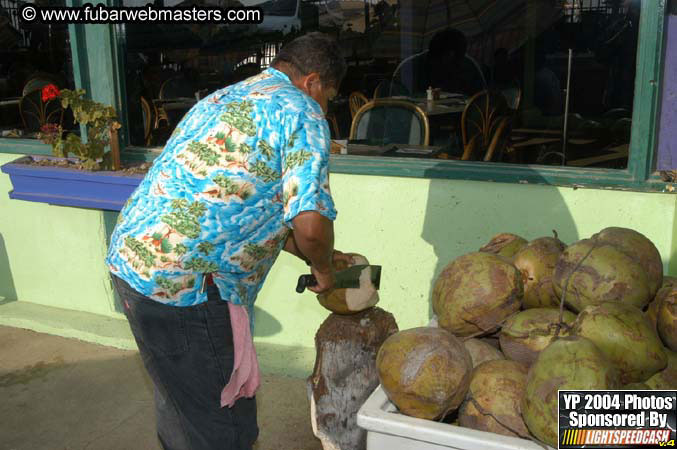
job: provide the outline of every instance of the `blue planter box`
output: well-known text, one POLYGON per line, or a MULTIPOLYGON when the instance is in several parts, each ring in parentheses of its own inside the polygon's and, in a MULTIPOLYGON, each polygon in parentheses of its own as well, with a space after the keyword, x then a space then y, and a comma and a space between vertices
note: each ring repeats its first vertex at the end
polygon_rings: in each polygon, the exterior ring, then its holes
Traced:
POLYGON ((9 193, 9 198, 59 205, 119 211, 132 193, 144 178, 143 174, 126 174, 108 171, 90 172, 67 168, 24 164, 32 159, 54 159, 49 157, 39 156, 25 156, 16 160, 1 166, 1 171, 9 175, 13 188, 9 193))

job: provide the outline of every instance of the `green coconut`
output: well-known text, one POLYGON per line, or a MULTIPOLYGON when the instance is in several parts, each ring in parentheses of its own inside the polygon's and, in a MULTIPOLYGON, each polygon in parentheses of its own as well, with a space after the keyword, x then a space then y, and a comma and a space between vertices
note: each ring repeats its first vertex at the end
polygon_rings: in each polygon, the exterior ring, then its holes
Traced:
POLYGON ((669 292, 663 297, 656 310, 656 327, 658 334, 666 347, 673 351, 677 351, 677 289, 671 287, 669 292))
POLYGON ((471 357, 460 340, 443 328, 421 327, 397 332, 386 339, 379 350, 375 361, 380 382, 389 399, 403 414, 424 419, 437 419, 458 408, 466 395, 469 386, 472 370, 471 357))
POLYGON ((525 394, 522 400, 522 414, 529 431, 538 439, 556 448, 558 443, 558 390, 605 390, 618 388, 619 384, 616 370, 611 362, 589 339, 579 336, 569 336, 558 339, 541 352, 529 370, 525 394))
POLYGON ((517 235, 509 233, 501 233, 494 236, 489 242, 479 249, 480 252, 483 252, 501 255, 507 258, 511 258, 519 251, 528 244, 527 240, 517 235))
POLYGON ((490 344, 479 339, 466 339, 463 343, 466 349, 469 353, 471 357, 473 368, 474 368, 484 362, 493 360, 506 359, 502 352, 490 344))
MULTIPOLYGON (((374 306, 378 303, 379 299, 378 291, 371 281, 371 268, 368 267, 362 270, 359 279, 360 284, 358 288, 347 288, 333 289, 328 292, 317 295, 317 299, 322 306, 331 311, 336 313, 345 315, 358 313, 374 306)), ((353 259, 353 264, 343 261, 338 261, 335 265, 335 270, 339 271, 355 265, 369 265, 368 260, 362 255, 354 253, 348 253, 353 259)))
POLYGON ((521 401, 525 394, 528 368, 522 364, 514 361, 504 360, 493 360, 482 363, 474 369, 466 399, 459 411, 459 422, 460 426, 509 436, 525 438, 530 435, 521 414, 521 401))
POLYGON ((498 329, 504 320, 520 309, 523 287, 520 273, 514 265, 507 259, 492 253, 476 252, 461 256, 445 267, 436 280, 432 294, 432 305, 440 326, 460 337, 475 335, 490 334, 498 329))
POLYGON ((594 342, 599 348, 619 369, 620 379, 623 384, 643 381, 666 367, 667 357, 664 352, 662 343, 646 318, 639 309, 633 306, 612 302, 606 302, 601 304, 586 307, 578 316, 574 324, 573 333, 587 338, 594 342))
POLYGON ((666 353, 668 360, 667 366, 661 371, 657 373, 644 382, 650 389, 659 390, 673 390, 677 389, 677 353, 664 347, 664 352, 666 353))
POLYGON ((677 277, 667 276, 663 275, 663 282, 661 286, 661 288, 676 286, 677 286, 677 277))
POLYGON ((602 243, 611 244, 637 261, 642 268, 646 271, 648 278, 650 297, 653 297, 662 284, 663 274, 663 266, 661 256, 655 245, 647 238, 642 234, 634 230, 628 228, 614 227, 610 227, 604 229, 592 237, 602 243))
MULTIPOLYGON (((541 351, 549 345, 554 338, 558 328, 560 311, 554 308, 532 308, 518 313, 510 317, 504 324, 499 336, 501 349, 508 359, 520 362, 528 366, 532 365, 541 351)), ((559 326, 559 336, 565 336, 569 334, 572 325, 576 319, 575 315, 569 311, 563 310, 563 324, 559 326)))
POLYGON ((658 312, 664 299, 670 295, 677 295, 677 288, 673 282, 674 278, 672 277, 664 277, 664 282, 662 286, 658 291, 654 299, 649 304, 645 312, 645 316, 649 319, 653 327, 657 330, 657 320, 658 312))
POLYGON ((534 240, 520 250, 513 258, 514 264, 521 272, 524 285, 524 295, 522 303, 522 309, 542 307, 559 306, 559 300, 553 289, 552 278, 555 266, 566 245, 558 239, 553 237, 543 237, 534 240))
POLYGON ((560 257, 556 265, 553 277, 553 286, 557 295, 561 300, 565 285, 569 279, 565 302, 574 311, 579 312, 589 305, 593 305, 605 302, 618 302, 628 304, 642 309, 651 300, 652 296, 647 274, 641 264, 618 248, 613 245, 600 242, 595 243, 590 239, 585 239, 568 246, 560 257))

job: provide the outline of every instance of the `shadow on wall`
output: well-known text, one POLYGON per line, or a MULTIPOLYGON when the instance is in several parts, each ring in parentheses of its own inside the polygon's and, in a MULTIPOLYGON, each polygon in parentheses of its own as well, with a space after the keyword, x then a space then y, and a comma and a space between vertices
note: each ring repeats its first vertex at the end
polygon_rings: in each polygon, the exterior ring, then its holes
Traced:
MULTIPOLYGON (((115 211, 102 211, 106 240, 106 254, 110 243, 110 239, 114 230, 119 214, 119 212, 115 211)), ((119 313, 124 314, 124 308, 115 289, 113 289, 112 281, 109 276, 109 281, 112 293, 114 297, 114 303, 113 307, 114 311, 119 313)), ((103 260, 101 264, 106 264, 103 260)))
MULTIPOLYGON (((568 245, 579 239, 577 229, 569 210, 557 188, 550 186, 538 186, 546 183, 535 171, 529 178, 532 184, 522 184, 432 179, 430 184, 422 236, 434 249, 437 259, 434 276, 431 282, 429 293, 429 319, 433 316, 431 296, 433 287, 438 275, 448 264, 461 255, 476 251, 498 233, 514 233, 529 241, 540 237, 553 236, 553 230, 557 231, 559 239, 568 245)), ((431 176, 438 170, 434 166, 425 175, 431 176)))
POLYGON ((282 331, 282 324, 272 315, 263 309, 255 305, 254 308, 254 317, 256 321, 256 325, 254 328, 254 337, 266 337, 276 335, 282 331))
POLYGON ((6 249, 5 243, 2 234, 0 234, 0 304, 17 300, 17 296, 9 263, 9 258, 6 249))

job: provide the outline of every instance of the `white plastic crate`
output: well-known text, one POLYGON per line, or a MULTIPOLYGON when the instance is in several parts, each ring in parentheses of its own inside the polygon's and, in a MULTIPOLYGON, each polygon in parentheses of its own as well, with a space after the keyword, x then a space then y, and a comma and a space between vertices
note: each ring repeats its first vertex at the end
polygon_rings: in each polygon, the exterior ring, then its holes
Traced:
POLYGON ((357 425, 367 431, 367 450, 441 450, 448 449, 471 450, 544 450, 544 446, 528 440, 500 435, 428 420, 414 418, 398 413, 395 406, 391 403, 380 385, 379 385, 360 409, 357 416, 357 425))

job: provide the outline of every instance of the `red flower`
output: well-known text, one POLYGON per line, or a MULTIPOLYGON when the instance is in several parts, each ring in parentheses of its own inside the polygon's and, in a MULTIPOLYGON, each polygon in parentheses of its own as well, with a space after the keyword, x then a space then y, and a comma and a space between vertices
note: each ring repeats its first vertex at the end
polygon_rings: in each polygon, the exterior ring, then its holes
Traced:
POLYGON ((42 101, 45 102, 49 101, 60 96, 60 92, 57 86, 53 84, 49 84, 42 88, 42 101))

